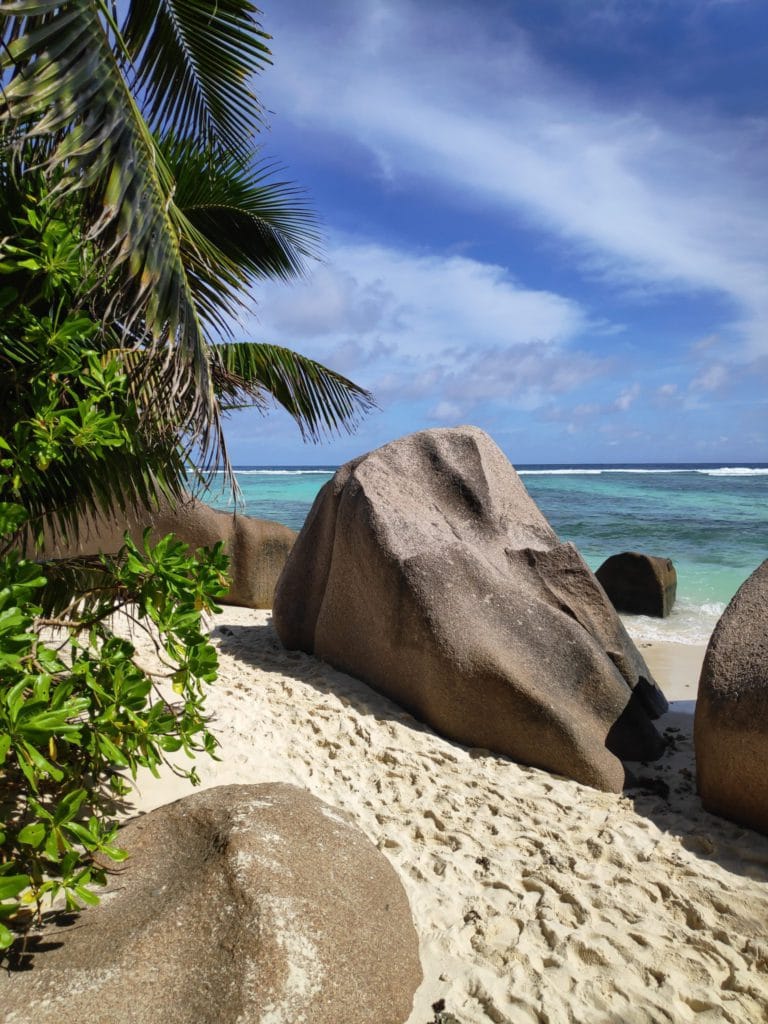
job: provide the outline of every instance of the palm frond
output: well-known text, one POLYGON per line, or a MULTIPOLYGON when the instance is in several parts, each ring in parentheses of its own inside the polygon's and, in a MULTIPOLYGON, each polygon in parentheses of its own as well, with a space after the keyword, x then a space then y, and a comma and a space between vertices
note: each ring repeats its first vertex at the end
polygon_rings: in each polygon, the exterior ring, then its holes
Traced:
POLYGON ((254 164, 252 158, 216 148, 203 149, 189 141, 166 134, 159 144, 175 182, 174 202, 191 226, 215 248, 210 257, 216 264, 223 260, 234 267, 240 287, 252 280, 273 277, 286 279, 303 273, 306 260, 320 257, 320 237, 315 216, 308 206, 301 190, 288 182, 275 179, 273 166, 265 162, 254 164))
MULTIPOLYGON (((156 504, 158 495, 164 494, 173 502, 180 501, 187 488, 186 464, 167 446, 158 445, 154 450, 149 448, 137 455, 127 456, 123 453, 90 459, 87 452, 73 451, 71 458, 52 464, 48 472, 23 482, 17 497, 31 518, 23 531, 26 544, 32 549, 42 541, 44 535, 57 541, 67 538, 75 540, 80 534, 84 517, 95 509, 107 517, 118 519, 136 508, 151 508, 156 504)), ((6 544, 0 543, 0 552, 17 545, 13 537, 6 544)))
POLYGON ((44 617, 55 617, 65 614, 71 618, 94 621, 114 613, 117 601, 127 601, 131 595, 119 591, 115 584, 115 574, 109 559, 104 559, 99 555, 72 558, 39 560, 47 583, 39 592, 38 599, 44 617))
POLYGON ((113 18, 111 0, 0 0, 0 130, 4 140, 21 135, 22 164, 37 160, 57 196, 76 199, 83 217, 86 244, 99 254, 102 288, 88 307, 104 323, 114 322, 139 411, 147 423, 145 463, 114 470, 126 479, 126 494, 99 479, 84 481, 82 464, 61 467, 52 491, 30 496, 29 510, 50 508, 51 493, 103 504, 145 500, 159 485, 175 493, 192 450, 208 467, 226 455, 219 413, 245 404, 263 407, 270 395, 295 418, 304 437, 316 440, 328 431, 351 430, 374 403, 369 392, 318 363, 278 346, 255 344, 210 345, 204 334, 206 326, 228 334, 228 314, 244 287, 260 277, 296 275, 317 249, 318 238, 312 217, 294 186, 273 181, 268 166, 249 166, 250 137, 259 119, 258 101, 246 89, 246 77, 268 60, 265 36, 253 18, 257 9, 247 0, 131 0, 124 37, 113 18), (173 448, 175 462, 166 473, 161 464, 163 453, 173 448), (167 133, 162 145, 153 134, 151 124, 167 133), (146 105, 149 121, 144 118, 136 96, 146 105))
POLYGON ((295 419, 304 439, 318 441, 326 434, 353 431, 363 415, 375 407, 372 394, 336 372, 309 358, 283 347, 259 343, 230 343, 216 346, 212 355, 214 385, 224 411, 249 405, 263 406, 264 394, 269 395, 295 419))
POLYGON ((173 180, 153 136, 139 110, 119 66, 109 31, 109 13, 104 0, 60 4, 50 0, 16 0, 0 4, 0 72, 11 74, 0 100, 0 121, 8 126, 32 124, 27 137, 50 137, 56 141, 45 165, 61 193, 84 192, 93 215, 89 238, 102 249, 104 259, 120 280, 113 297, 129 315, 144 320, 154 347, 164 349, 163 359, 173 373, 175 398, 188 412, 190 425, 200 433, 205 446, 220 434, 210 375, 208 351, 181 249, 180 236, 193 234, 172 202, 173 180))
POLYGON ((204 147, 217 141, 230 151, 246 155, 252 148, 254 134, 259 130, 262 108, 248 81, 271 60, 266 42, 269 38, 256 20, 259 10, 247 0, 170 0, 133 0, 122 28, 122 36, 131 55, 136 76, 134 86, 151 127, 158 132, 171 131, 179 137, 195 137, 204 147))

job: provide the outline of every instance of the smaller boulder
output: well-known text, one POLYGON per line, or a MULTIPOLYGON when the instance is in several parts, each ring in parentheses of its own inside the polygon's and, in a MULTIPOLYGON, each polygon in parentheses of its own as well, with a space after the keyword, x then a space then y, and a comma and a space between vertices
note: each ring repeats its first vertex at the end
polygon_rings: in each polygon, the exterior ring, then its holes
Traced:
POLYGON ((677 577, 673 562, 669 559, 636 552, 624 552, 608 558, 598 569, 595 574, 611 602, 617 611, 656 617, 667 617, 675 604, 677 577))
POLYGON ((98 515, 85 517, 79 524, 76 539, 69 540, 48 529, 42 554, 46 558, 76 558, 100 553, 114 554, 121 548, 126 530, 136 544, 141 542, 143 531, 149 526, 153 543, 170 533, 192 548, 211 547, 221 540, 230 559, 230 588, 220 603, 253 608, 272 608, 275 585, 298 534, 283 524, 246 515, 216 510, 191 496, 187 496, 174 507, 165 498, 159 497, 156 509, 137 508, 109 517, 98 515))
POLYGON ((113 873, 99 905, 83 912, 73 924, 50 925, 28 942, 29 970, 0 973, 0 999, 6 1024, 268 1024, 403 1024, 411 1012, 414 993, 422 979, 417 937, 406 894, 392 866, 345 814, 292 785, 220 786, 185 798, 133 820, 120 830, 119 843, 131 856, 113 873))
POLYGON ((726 609, 713 632, 702 667, 695 713, 694 732, 698 790, 705 808, 714 813, 768 835, 768 654, 768 563, 766 559, 743 584, 726 609))
POLYGON ((230 559, 230 589, 222 599, 222 603, 254 608, 272 608, 275 587, 297 535, 292 529, 279 523, 242 514, 237 514, 216 510, 192 497, 175 508, 164 505, 148 518, 154 542, 170 532, 193 548, 212 546, 219 541, 224 541, 225 551, 230 559))

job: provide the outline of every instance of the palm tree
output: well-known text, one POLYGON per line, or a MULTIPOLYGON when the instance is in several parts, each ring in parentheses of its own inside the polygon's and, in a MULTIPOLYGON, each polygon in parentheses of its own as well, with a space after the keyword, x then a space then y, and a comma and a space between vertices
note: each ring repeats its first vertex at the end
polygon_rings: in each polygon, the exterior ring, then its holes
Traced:
MULTIPOLYGON (((115 6, 105 0, 9 0, 0 3, 0 127, 3 131, 3 182, 22 197, 28 180, 40 179, 60 209, 76 210, 82 246, 99 272, 83 301, 105 324, 100 347, 125 362, 148 435, 171 438, 184 457, 164 467, 160 457, 153 468, 158 484, 171 494, 179 494, 192 453, 205 469, 220 462, 229 467, 221 419, 226 410, 248 404, 264 405, 270 394, 294 416, 305 436, 315 439, 324 432, 351 428, 372 403, 371 395, 342 376, 305 357, 278 346, 232 342, 231 315, 260 277, 296 275, 319 250, 315 222, 296 187, 273 179, 269 166, 256 159, 255 140, 264 115, 250 82, 270 62, 269 39, 257 21, 258 9, 247 0, 132 0, 120 25, 115 6)), ((100 492, 84 496, 107 507, 124 498, 103 481, 100 492)), ((12 230, 12 225, 0 225, 0 235, 12 230)))
POLYGON ((3 920, 18 922, 27 900, 64 890, 69 907, 94 900, 88 886, 105 878, 92 855, 118 856, 101 791, 127 792, 125 773, 156 766, 175 750, 212 752, 215 740, 206 728, 202 686, 215 675, 215 653, 200 624, 200 608, 211 609, 222 590, 225 559, 217 547, 199 558, 185 555, 170 537, 140 550, 129 543, 117 557, 31 563, 20 557, 24 540, 41 538, 43 525, 74 535, 83 512, 116 510, 182 494, 190 467, 228 464, 221 422, 228 410, 248 404, 265 407, 270 395, 293 415, 307 438, 350 427, 372 402, 368 392, 312 360, 278 346, 233 341, 230 316, 261 277, 293 277, 318 250, 315 222, 295 187, 275 179, 254 148, 263 113, 249 83, 269 61, 267 40, 249 0, 132 0, 120 25, 113 0, 0 0, 0 614, 0 777, 0 950, 15 940, 3 920), (151 624, 178 702, 157 695, 131 644, 112 633, 111 614, 130 603, 139 624, 151 624), (48 646, 43 630, 52 625, 66 628, 68 643, 48 646), (89 813, 88 831, 73 819, 89 813))

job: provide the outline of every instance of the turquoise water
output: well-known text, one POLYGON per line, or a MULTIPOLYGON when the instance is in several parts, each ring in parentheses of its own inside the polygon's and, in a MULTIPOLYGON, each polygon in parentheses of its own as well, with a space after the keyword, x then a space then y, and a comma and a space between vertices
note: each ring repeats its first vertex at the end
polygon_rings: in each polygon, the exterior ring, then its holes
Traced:
MULTIPOLYGON (((594 570, 610 555, 627 549, 672 558, 678 574, 678 599, 673 615, 664 621, 633 617, 624 618, 635 639, 670 639, 696 643, 708 638, 722 610, 744 580, 768 555, 768 465, 728 466, 693 464, 681 466, 517 466, 527 489, 561 538, 574 542, 594 570)), ((335 467, 241 467, 236 472, 245 512, 300 529, 319 488, 332 476, 335 467)), ((232 497, 213 488, 203 498, 219 508, 233 508, 232 497)))

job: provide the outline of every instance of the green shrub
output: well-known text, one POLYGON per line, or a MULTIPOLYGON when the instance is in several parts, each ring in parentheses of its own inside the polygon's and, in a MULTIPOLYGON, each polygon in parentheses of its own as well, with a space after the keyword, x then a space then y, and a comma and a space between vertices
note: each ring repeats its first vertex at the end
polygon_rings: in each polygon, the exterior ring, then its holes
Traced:
MULTIPOLYGON (((156 774, 160 765, 174 752, 214 754, 215 741, 206 724, 202 686, 216 678, 217 654, 200 627, 203 610, 215 610, 214 600, 224 589, 226 559, 219 547, 191 557, 184 545, 168 536, 153 546, 145 539, 143 551, 129 541, 116 559, 102 558, 91 576, 123 598, 79 613, 76 604, 55 617, 45 618, 39 599, 47 581, 40 566, 12 552, 0 559, 0 837, 0 946, 8 946, 15 937, 1 920, 17 918, 24 906, 34 905, 39 915, 44 897, 65 894, 67 908, 98 901, 89 886, 105 882, 104 869, 92 861, 97 852, 118 860, 125 856, 115 845, 116 825, 110 813, 111 798, 123 797, 131 790, 125 779, 144 766, 156 774), (129 598, 132 621, 154 629, 164 673, 178 702, 170 704, 158 685, 159 678, 138 664, 135 644, 115 634, 106 618, 129 598), (58 629, 58 638, 43 640, 41 630, 52 626, 58 629)), ((0 503, 0 518, 18 522, 19 506, 0 503)), ((195 767, 176 769, 196 783, 195 767)))
MULTIPOLYGON (((44 900, 63 894, 68 908, 98 901, 91 886, 105 882, 105 872, 93 856, 124 857, 116 846, 115 801, 125 797, 140 767, 155 772, 172 754, 214 753, 215 741, 206 724, 202 686, 216 678, 217 656, 202 627, 201 618, 225 591, 227 560, 220 547, 192 554, 170 535, 156 544, 126 542, 119 555, 57 562, 28 559, 46 528, 60 531, 88 506, 82 496, 110 493, 105 480, 133 465, 163 457, 163 438, 147 436, 122 363, 108 348, 110 336, 76 300, 84 272, 82 247, 72 244, 73 229, 59 217, 41 212, 42 203, 30 201, 17 221, 15 239, 0 246, 0 271, 9 283, 1 291, 0 355, 4 364, 0 434, 0 949, 12 944, 14 933, 7 925, 24 924, 33 908, 39 916, 44 900), (164 669, 151 675, 140 663, 134 643, 116 634, 111 617, 120 611, 151 636, 164 669)), ((194 767, 175 769, 197 782, 194 767)), ((112 508, 123 492, 114 487, 112 508)))

